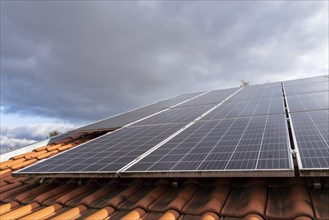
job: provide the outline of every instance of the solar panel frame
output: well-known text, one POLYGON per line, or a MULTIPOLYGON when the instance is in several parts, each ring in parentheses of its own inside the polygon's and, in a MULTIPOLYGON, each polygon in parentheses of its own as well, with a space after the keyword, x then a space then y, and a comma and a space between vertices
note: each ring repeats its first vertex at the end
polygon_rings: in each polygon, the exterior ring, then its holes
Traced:
POLYGON ((294 143, 299 170, 300 176, 329 176, 329 130, 328 126, 329 120, 329 109, 326 110, 310 111, 289 113, 290 117, 290 122, 292 130, 293 141, 294 143), (323 113, 327 117, 321 118, 315 123, 315 117, 312 117, 312 114, 320 114, 323 113), (300 118, 297 117, 304 117, 305 122, 303 126, 300 126, 300 118), (319 129, 320 124, 323 128, 319 129))

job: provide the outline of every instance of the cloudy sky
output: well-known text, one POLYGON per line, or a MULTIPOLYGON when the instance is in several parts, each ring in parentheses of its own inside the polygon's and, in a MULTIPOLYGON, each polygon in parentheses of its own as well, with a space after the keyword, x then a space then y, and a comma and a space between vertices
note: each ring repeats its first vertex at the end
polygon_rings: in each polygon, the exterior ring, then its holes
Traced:
POLYGON ((155 101, 182 93, 238 86, 241 79, 255 84, 260 83, 328 74, 328 1, 199 1, 122 1, 70 1, 21 1, 1 1, 1 145, 21 146, 36 140, 43 139, 51 129, 65 130, 155 101))

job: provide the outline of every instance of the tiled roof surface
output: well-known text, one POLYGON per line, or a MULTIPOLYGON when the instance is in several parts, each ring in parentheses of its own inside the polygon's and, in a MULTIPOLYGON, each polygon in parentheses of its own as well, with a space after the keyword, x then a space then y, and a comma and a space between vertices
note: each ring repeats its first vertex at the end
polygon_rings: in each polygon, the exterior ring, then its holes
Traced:
POLYGON ((313 179, 296 177, 292 178, 215 178, 185 179, 167 179, 163 178, 151 179, 50 179, 41 180, 31 177, 12 177, 12 172, 62 151, 73 147, 88 140, 80 135, 75 135, 48 146, 36 149, 32 152, 16 156, 10 160, 0 163, 1 176, 0 183, 0 219, 66 219, 123 219, 127 220, 140 219, 148 220, 159 219, 169 220, 174 219, 184 220, 205 219, 209 220, 222 219, 228 220, 239 219, 290 219, 300 220, 313 219, 329 219, 329 177, 319 179, 321 189, 314 189, 313 179))

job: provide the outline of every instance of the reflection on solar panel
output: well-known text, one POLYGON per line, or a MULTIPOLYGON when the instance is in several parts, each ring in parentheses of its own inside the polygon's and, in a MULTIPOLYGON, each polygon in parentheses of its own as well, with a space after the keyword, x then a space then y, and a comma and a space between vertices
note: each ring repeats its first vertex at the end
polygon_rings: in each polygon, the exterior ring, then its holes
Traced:
POLYGON ((265 86, 254 86, 248 87, 244 89, 239 93, 235 96, 230 99, 230 101, 240 101, 256 99, 271 98, 277 97, 281 97, 283 96, 282 89, 281 87, 276 87, 264 85, 265 86))
POLYGON ((63 174, 68 173, 114 173, 142 154, 149 150, 184 126, 184 124, 168 124, 166 125, 161 125, 137 127, 127 127, 117 131, 108 134, 78 147, 39 163, 31 167, 21 170, 20 173, 59 173, 63 174))
POLYGON ((290 112, 307 111, 315 110, 328 109, 328 101, 329 103, 328 96, 328 91, 323 91, 325 92, 319 92, 304 94, 291 96, 287 96, 287 104, 290 112))
POLYGON ((295 139, 298 152, 297 156, 299 164, 298 164, 302 175, 315 175, 320 176, 325 174, 328 175, 329 171, 329 110, 322 110, 320 111, 314 111, 294 113, 291 114, 291 118, 295 139))
POLYGON ((329 82, 328 80, 326 81, 314 83, 304 84, 293 86, 289 86, 285 87, 285 94, 288 96, 301 94, 310 93, 316 92, 327 91, 329 90, 329 82))
POLYGON ((186 122, 190 122, 207 111, 213 107, 215 106, 213 105, 195 105, 197 106, 192 106, 180 107, 172 108, 168 110, 149 118, 135 124, 134 125, 138 126, 143 125, 164 124, 169 123, 186 122))
POLYGON ((90 130, 95 130, 111 128, 117 128, 134 122, 156 113, 185 101, 202 94, 202 92, 196 92, 198 93, 193 93, 180 95, 175 97, 152 104, 135 110, 114 116, 80 128, 72 131, 72 132, 76 132, 90 130))
POLYGON ((251 116, 271 114, 284 114, 284 106, 283 97, 277 97, 270 99, 263 99, 243 101, 230 102, 226 102, 204 117, 202 120, 209 120, 218 119, 231 118, 251 116))
POLYGON ((126 173, 146 172, 145 175, 150 172, 152 177, 157 172, 166 172, 170 173, 184 171, 242 171, 252 170, 254 174, 258 171, 267 170, 281 170, 282 176, 286 170, 290 175, 293 170, 289 152, 288 138, 284 114, 278 115, 270 115, 264 116, 211 121, 198 122, 193 125, 147 156, 134 165, 127 169, 126 173))
POLYGON ((318 76, 316 77, 306 78, 294 80, 286 81, 284 81, 284 84, 286 87, 300 84, 305 84, 319 82, 323 81, 327 81, 328 79, 327 77, 323 76, 318 76))
POLYGON ((230 88, 232 89, 218 90, 214 90, 201 96, 186 102, 178 106, 181 107, 195 105, 200 105, 217 104, 221 102, 227 98, 229 96, 238 90, 240 88, 230 88))

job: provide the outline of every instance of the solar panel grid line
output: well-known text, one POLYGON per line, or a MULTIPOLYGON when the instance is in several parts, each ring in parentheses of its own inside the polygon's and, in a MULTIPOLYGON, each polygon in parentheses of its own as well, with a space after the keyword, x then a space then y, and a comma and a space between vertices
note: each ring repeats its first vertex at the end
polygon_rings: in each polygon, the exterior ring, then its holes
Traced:
POLYGON ((247 125, 244 130, 240 137, 238 142, 233 150, 233 151, 228 160, 224 168, 225 171, 229 165, 231 160, 232 160, 232 158, 234 155, 244 135, 247 130, 248 127, 251 121, 251 118, 250 118, 247 125))
POLYGON ((163 141, 149 150, 133 161, 118 171, 118 173, 120 173, 125 171, 153 152, 175 137, 194 124, 206 115, 208 114, 219 106, 227 100, 239 92, 244 88, 242 87, 229 96, 224 100, 204 113, 188 124, 183 128, 176 132, 165 140, 166 141, 163 141))
POLYGON ((267 115, 265 122, 265 124, 263 132, 261 141, 260 146, 258 153, 256 162, 255 167, 255 169, 257 169, 261 153, 262 148, 265 135, 266 128, 268 119, 268 117, 267 115))
MULTIPOLYGON (((225 135, 230 129, 234 123, 234 122, 230 124, 230 125, 222 136, 217 142, 207 155, 202 161, 200 164, 197 168, 198 170, 200 167, 212 153, 215 148, 215 147, 222 139, 225 135)), ((214 127, 213 130, 215 127, 214 125, 214 127)))

